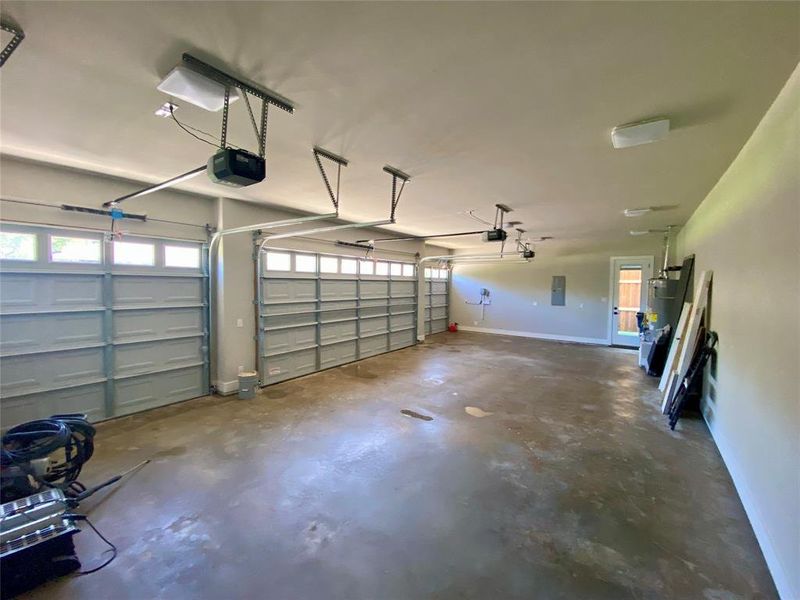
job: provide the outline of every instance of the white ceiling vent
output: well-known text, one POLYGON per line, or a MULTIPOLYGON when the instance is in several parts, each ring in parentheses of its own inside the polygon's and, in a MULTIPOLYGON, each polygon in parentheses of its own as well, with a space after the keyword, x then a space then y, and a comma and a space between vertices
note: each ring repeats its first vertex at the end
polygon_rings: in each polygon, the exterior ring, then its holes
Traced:
MULTIPOLYGON (((216 112, 222 109, 224 104, 225 86, 185 66, 179 65, 174 68, 161 82, 157 87, 158 90, 176 98, 180 99, 207 110, 216 112)), ((229 102, 233 102, 239 98, 238 90, 234 86, 230 90, 230 97, 229 102)))
POLYGON ((613 147, 619 149, 655 142, 665 138, 669 132, 670 126, 670 119, 659 118, 650 120, 616 126, 612 131, 611 135, 613 147))

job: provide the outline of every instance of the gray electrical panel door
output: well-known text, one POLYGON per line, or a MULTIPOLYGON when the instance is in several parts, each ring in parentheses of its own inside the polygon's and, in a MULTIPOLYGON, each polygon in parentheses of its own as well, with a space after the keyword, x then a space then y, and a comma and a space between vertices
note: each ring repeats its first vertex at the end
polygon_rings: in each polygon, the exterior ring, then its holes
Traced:
POLYGON ((93 422, 207 394, 209 389, 208 365, 207 286, 205 247, 200 243, 128 236, 113 243, 96 231, 56 229, 8 224, 0 232, 0 390, 4 429, 14 424, 59 413, 84 412, 93 422))
POLYGON ((566 276, 552 276, 551 299, 551 305, 556 306, 565 306, 566 302, 566 276))
POLYGON ((447 330, 449 323, 449 271, 445 269, 430 269, 425 269, 425 335, 443 332, 447 330))
POLYGON ((258 331, 259 369, 262 386, 271 384, 412 345, 416 342, 416 270, 413 264, 394 261, 364 260, 357 257, 292 250, 273 249, 261 253, 261 276, 256 301, 259 307, 258 331))

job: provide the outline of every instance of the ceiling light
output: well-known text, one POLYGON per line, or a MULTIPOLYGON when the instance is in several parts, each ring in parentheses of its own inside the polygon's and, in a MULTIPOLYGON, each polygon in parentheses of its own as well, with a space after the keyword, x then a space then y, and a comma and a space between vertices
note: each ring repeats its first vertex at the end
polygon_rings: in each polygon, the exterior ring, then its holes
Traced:
POLYGON ((646 235, 652 232, 649 231, 651 230, 632 230, 628 233, 632 236, 639 236, 646 235))
POLYGON ((649 120, 615 126, 611 134, 613 148, 620 149, 650 143, 663 139, 669 133, 670 125, 670 119, 660 118, 649 120))
POLYGON ((653 209, 649 207, 644 208, 624 209, 623 214, 627 217, 639 217, 652 211, 653 209))
MULTIPOLYGON (((180 64, 174 68, 161 82, 157 87, 158 90, 171 96, 185 101, 210 111, 217 112, 223 108, 226 86, 180 64)), ((233 102, 240 96, 236 88, 230 88, 229 104, 233 102)))

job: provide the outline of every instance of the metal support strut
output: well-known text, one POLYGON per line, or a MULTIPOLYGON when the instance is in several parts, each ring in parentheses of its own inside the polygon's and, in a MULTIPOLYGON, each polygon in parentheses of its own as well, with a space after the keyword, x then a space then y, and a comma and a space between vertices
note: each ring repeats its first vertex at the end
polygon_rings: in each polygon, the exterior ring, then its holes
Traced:
POLYGON ((25 37, 25 33, 20 29, 14 27, 4 22, 0 22, 0 29, 12 34, 14 36, 3 49, 0 53, 0 68, 4 65, 6 61, 20 44, 25 37))
POLYGON ((387 165, 382 169, 386 172, 392 175, 391 208, 390 215, 390 219, 393 224, 395 221, 396 209, 403 191, 405 184, 411 180, 410 176, 402 171, 393 167, 387 165), (397 181, 399 178, 402 182, 399 191, 397 189, 397 181))
POLYGON ((339 207, 339 191, 341 171, 341 167, 349 164, 346 159, 338 155, 334 154, 319 147, 315 146, 313 149, 313 155, 335 210, 338 215, 339 207), (320 159, 320 156, 337 163, 337 171, 336 192, 334 193, 326 172, 320 159))

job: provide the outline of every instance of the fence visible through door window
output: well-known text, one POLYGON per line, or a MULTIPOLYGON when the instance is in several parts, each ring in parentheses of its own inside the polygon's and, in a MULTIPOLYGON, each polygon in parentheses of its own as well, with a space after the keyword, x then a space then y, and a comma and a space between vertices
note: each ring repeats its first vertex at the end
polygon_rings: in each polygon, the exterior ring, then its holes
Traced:
POLYGON ((618 292, 619 300, 618 311, 619 309, 618 333, 637 333, 636 313, 640 310, 642 278, 642 269, 639 267, 621 267, 619 275, 618 292))

